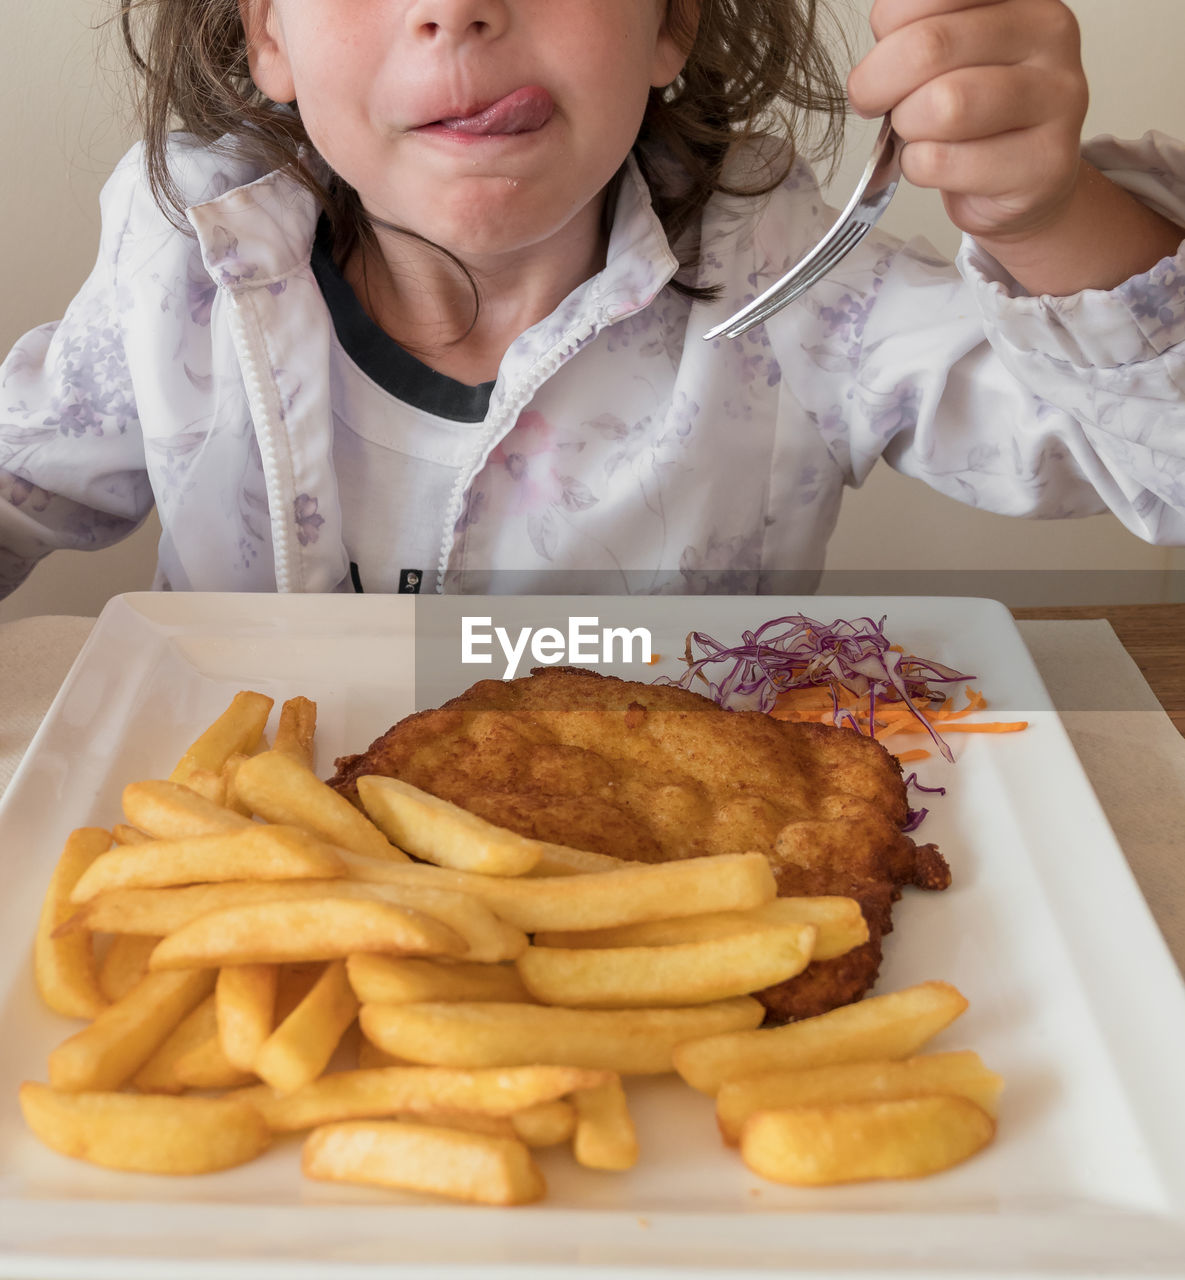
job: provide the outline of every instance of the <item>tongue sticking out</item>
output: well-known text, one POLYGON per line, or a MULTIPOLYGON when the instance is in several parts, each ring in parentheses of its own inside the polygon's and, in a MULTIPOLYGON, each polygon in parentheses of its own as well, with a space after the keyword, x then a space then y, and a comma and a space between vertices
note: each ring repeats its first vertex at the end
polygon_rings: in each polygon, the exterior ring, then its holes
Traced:
POLYGON ((527 86, 511 93, 471 116, 447 118, 439 121, 440 126, 450 131, 482 135, 502 135, 529 132, 539 129, 550 119, 554 106, 551 96, 545 89, 537 86, 527 86))

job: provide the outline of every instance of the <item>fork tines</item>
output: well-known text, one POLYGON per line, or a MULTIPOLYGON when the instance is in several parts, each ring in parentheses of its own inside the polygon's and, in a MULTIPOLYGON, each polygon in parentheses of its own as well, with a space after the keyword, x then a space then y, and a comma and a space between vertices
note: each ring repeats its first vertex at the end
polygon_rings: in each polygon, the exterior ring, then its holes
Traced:
POLYGON ((785 276, 726 321, 704 334, 706 341, 721 336, 729 338, 738 337, 788 305, 816 284, 867 235, 871 228, 871 223, 854 221, 839 225, 785 276))
POLYGON ((883 213, 894 193, 900 176, 900 140, 892 129, 891 121, 887 115, 883 120, 872 155, 854 192, 837 220, 818 243, 789 271, 764 292, 730 318, 703 335, 707 341, 720 336, 738 337, 791 303, 821 279, 864 238, 883 213))

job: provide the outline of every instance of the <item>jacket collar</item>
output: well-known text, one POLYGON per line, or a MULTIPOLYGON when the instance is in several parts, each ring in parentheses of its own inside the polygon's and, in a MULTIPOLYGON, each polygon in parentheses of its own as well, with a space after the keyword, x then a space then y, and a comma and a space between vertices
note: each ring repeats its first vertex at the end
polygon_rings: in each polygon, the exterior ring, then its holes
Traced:
POLYGON ((215 284, 234 293, 269 287, 308 266, 319 212, 312 196, 287 170, 279 169, 187 209, 185 213, 196 234, 204 266, 215 284))

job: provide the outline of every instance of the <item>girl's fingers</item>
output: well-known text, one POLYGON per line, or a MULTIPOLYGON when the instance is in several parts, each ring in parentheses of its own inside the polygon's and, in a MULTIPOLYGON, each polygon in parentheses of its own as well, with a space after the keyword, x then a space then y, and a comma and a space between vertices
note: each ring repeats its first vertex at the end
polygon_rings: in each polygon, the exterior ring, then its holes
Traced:
POLYGON ((874 37, 879 40, 901 27, 927 17, 997 3, 1001 0, 876 0, 868 17, 874 37))
MULTIPOLYGON (((1009 211, 1012 216, 1023 214, 1027 208, 1038 205, 1071 182, 1076 166, 1076 151, 1068 152, 1057 130, 1044 126, 958 143, 923 141, 906 144, 901 153, 902 174, 914 185, 941 190, 947 196, 973 195, 989 202, 1014 205, 1009 211)), ((996 208, 990 221, 999 222, 1000 208, 996 208)))
POLYGON ((892 117, 895 130, 904 141, 966 142, 1033 127, 1064 116, 1074 119, 1087 108, 1085 83, 1077 78, 1021 64, 1013 67, 993 66, 956 70, 928 82, 894 107, 892 117))
MULTIPOLYGON (((1078 30, 1073 16, 1060 0, 993 0, 989 2, 942 9, 890 30, 849 75, 848 92, 853 108, 864 116, 885 114, 928 82, 961 68, 1029 64, 1045 68, 1067 67, 1078 69, 1078 30)), ((958 0, 942 0, 945 5, 958 0)), ((911 0, 919 6, 924 0, 911 0)))
POLYGON ((927 18, 900 28, 882 38, 850 74, 846 85, 853 108, 867 116, 883 115, 928 82, 962 68, 996 65, 1009 66, 1023 62, 1030 45, 1019 30, 995 20, 985 20, 982 5, 970 10, 927 18))
POLYGON ((891 111, 894 127, 905 143, 900 157, 904 178, 918 186, 939 189, 953 222, 966 232, 990 238, 1024 235, 1058 215, 1074 187, 1079 165, 1079 136, 1087 105, 1087 85, 1081 66, 1077 22, 1063 0, 876 0, 871 16, 878 43, 851 73, 847 87, 854 110, 871 117, 891 111))

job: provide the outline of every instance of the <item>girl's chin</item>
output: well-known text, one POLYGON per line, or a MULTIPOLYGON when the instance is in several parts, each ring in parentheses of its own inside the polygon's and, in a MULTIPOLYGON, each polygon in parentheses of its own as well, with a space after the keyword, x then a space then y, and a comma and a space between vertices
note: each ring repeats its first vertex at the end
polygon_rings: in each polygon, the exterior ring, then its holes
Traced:
POLYGON ((482 180, 465 196, 424 206, 403 218, 391 217, 387 221, 418 234, 434 245, 448 250, 464 261, 545 252, 562 242, 568 256, 579 255, 583 243, 591 254, 599 241, 599 215, 580 220, 567 202, 551 207, 521 179, 502 178, 482 180), (581 230, 581 222, 587 222, 587 234, 581 230))

